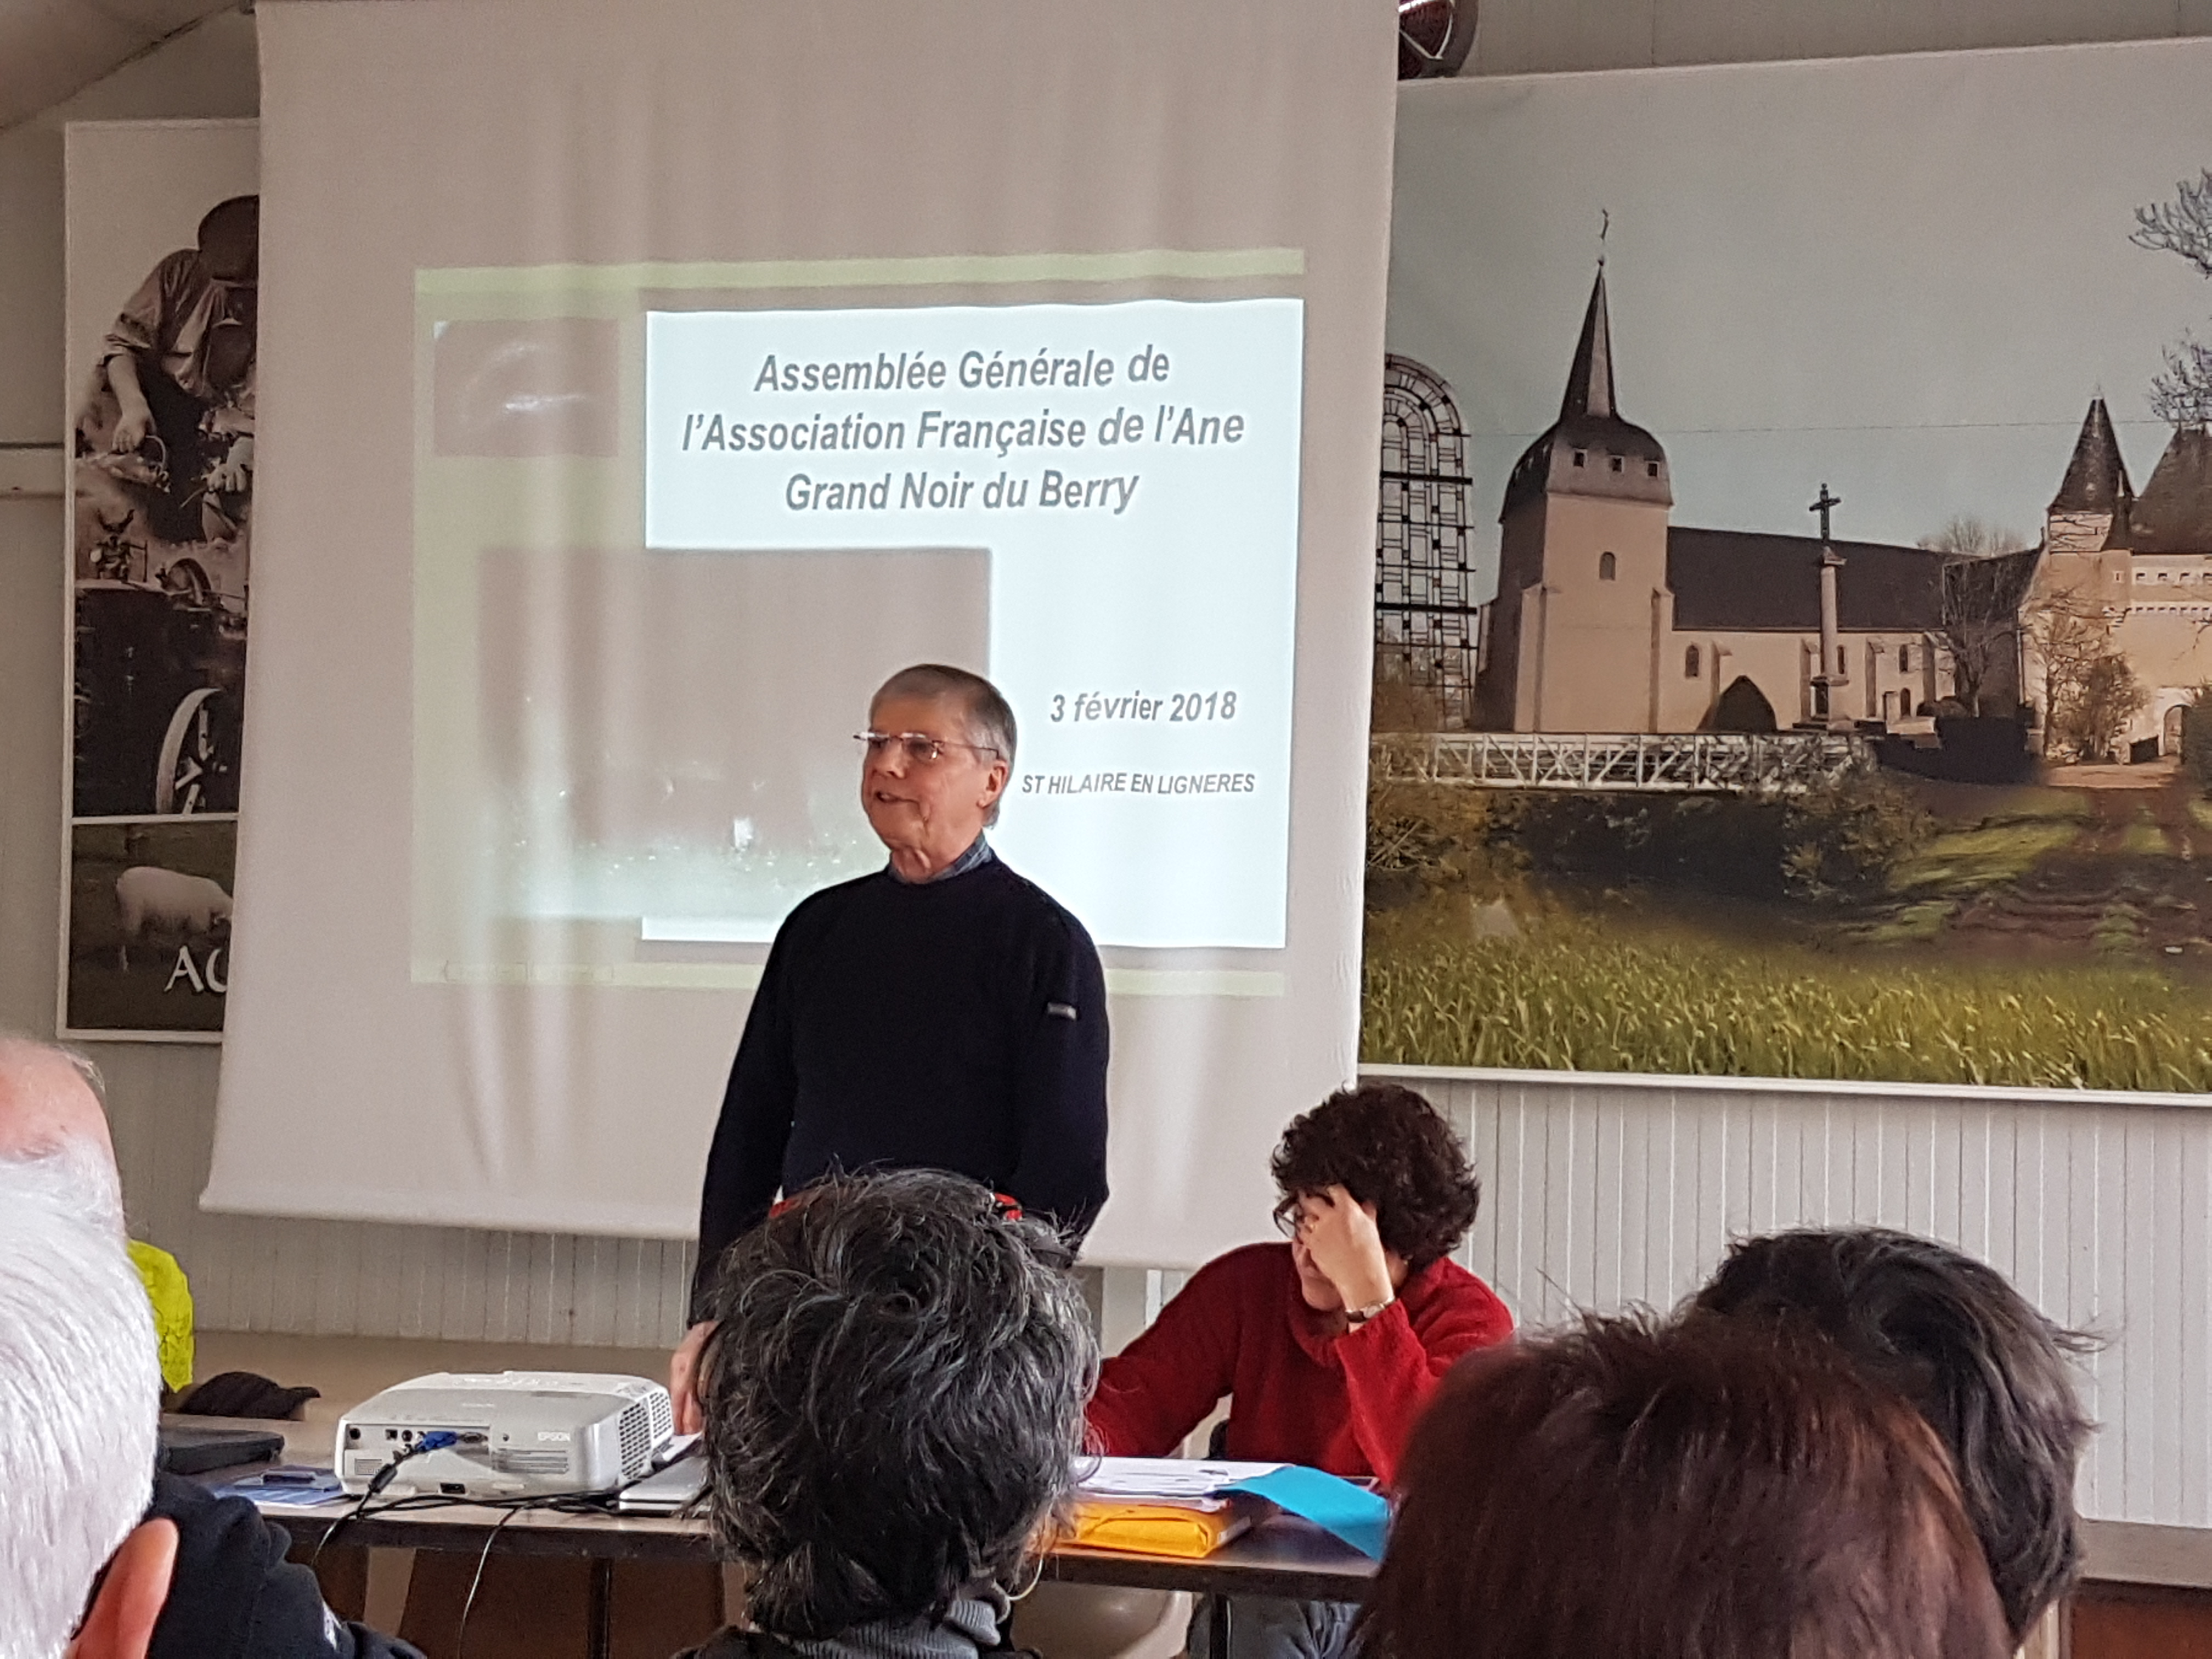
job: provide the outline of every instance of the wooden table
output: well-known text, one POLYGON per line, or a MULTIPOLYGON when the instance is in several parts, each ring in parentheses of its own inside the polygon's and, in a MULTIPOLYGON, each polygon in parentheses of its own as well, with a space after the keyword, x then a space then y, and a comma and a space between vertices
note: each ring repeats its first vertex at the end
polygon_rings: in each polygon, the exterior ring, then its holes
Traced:
MULTIPOLYGON (((609 1652, 612 1566, 617 1560, 720 1561, 708 1524, 702 1519, 507 1510, 456 1502, 423 1509, 390 1510, 381 1497, 365 1514, 350 1519, 354 1499, 340 1505, 263 1504, 260 1510, 311 1550, 320 1541, 378 1551, 492 1552, 501 1555, 584 1558, 593 1563, 588 1652, 596 1659, 609 1652)), ((1138 1555, 1068 1546, 1051 1551, 1044 1564, 1044 1576, 1061 1582, 1210 1595, 1225 1623, 1225 1598, 1242 1595, 1354 1601, 1364 1600, 1378 1564, 1317 1527, 1292 1516, 1278 1516, 1261 1523, 1206 1558, 1194 1559, 1138 1555)), ((287 1462, 327 1469, 335 1449, 319 1431, 304 1425, 191 1419, 196 1425, 248 1427, 285 1432, 287 1462)), ((264 1465, 211 1472, 201 1478, 211 1484, 251 1475, 264 1465)), ((404 1576, 397 1592, 404 1603, 404 1576)))

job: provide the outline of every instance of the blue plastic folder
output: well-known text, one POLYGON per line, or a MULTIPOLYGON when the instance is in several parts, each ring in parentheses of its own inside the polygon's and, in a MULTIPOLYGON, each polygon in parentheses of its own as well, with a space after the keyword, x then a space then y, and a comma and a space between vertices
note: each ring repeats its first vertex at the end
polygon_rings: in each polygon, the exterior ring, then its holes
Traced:
POLYGON ((1332 1474, 1306 1467, 1286 1465, 1270 1473, 1231 1485, 1223 1490, 1252 1493, 1323 1528, 1371 1559, 1382 1559, 1389 1517, 1389 1504, 1381 1495, 1332 1474))

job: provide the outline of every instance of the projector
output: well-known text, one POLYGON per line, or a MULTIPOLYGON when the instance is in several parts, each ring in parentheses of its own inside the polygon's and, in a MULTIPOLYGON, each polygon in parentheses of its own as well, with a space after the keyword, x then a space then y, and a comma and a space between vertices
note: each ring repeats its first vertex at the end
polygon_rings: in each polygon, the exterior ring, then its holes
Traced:
POLYGON ((346 1491, 362 1494, 386 1466, 404 1459, 383 1492, 392 1495, 438 1494, 481 1499, 611 1492, 649 1473, 674 1433, 671 1398, 664 1386, 637 1376, 582 1373, 507 1371, 490 1374, 435 1373, 386 1389, 343 1415, 337 1427, 334 1462, 346 1491))

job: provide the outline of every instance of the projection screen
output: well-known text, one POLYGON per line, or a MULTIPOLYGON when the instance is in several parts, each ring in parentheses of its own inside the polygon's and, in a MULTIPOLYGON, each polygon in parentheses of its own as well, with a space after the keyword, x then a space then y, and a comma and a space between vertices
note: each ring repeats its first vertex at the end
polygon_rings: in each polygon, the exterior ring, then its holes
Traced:
POLYGON ((859 4, 305 0, 263 6, 264 255, 255 679, 246 720, 233 970, 210 1208, 674 1237, 691 1231, 706 1142, 769 939, 795 902, 883 862, 859 805, 857 732, 873 685, 908 662, 945 660, 989 673, 1015 705, 1022 743, 994 847, 1085 921, 1106 960, 1113 1035, 1109 1203, 1089 1246, 1094 1260, 1192 1262, 1265 1226, 1272 1139, 1354 1068, 1375 472, 1393 110, 1393 10, 1385 0, 1139 0, 1102 15, 1072 0, 872 0, 859 4))

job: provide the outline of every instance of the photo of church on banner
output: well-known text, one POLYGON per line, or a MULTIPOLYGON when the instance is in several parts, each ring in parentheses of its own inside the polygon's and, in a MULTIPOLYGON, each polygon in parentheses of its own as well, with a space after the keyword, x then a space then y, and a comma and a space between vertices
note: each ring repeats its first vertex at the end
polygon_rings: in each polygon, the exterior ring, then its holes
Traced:
MULTIPOLYGON (((1401 181, 1382 462, 1365 1058, 1374 1061, 2199 1092, 2212 1086, 2212 355, 2188 332, 2212 297, 2212 170, 2197 155, 2167 193, 2081 208, 2088 269, 2190 279, 2184 307, 2100 318, 2091 294, 2060 291, 2067 261, 1993 288, 1963 264, 1921 285, 1898 340, 1960 336, 1976 307, 2098 319, 2087 355, 2131 373, 2076 386, 2070 422, 1993 414, 1968 347, 1923 354, 1918 381, 1879 386, 1853 360, 1849 285, 1804 286, 1754 317, 1720 319, 1730 267, 1763 256, 1676 232, 1729 183, 1690 166, 1628 242, 1592 180, 1567 178, 1553 196, 1592 200, 1578 283, 1559 260, 1543 270, 1547 324, 1505 339, 1489 295, 1536 290, 1524 253, 1493 252, 1498 271, 1442 269, 1423 216, 1476 210, 1445 173, 1401 181), (1548 349, 1553 412, 1530 406, 1548 349)), ((1788 216, 1774 270, 1848 269, 1850 228, 1788 216)), ((1577 97, 1585 118, 1603 99, 1588 88, 1480 124, 1534 149, 1577 97)), ((1532 208, 1525 227, 1484 221, 1497 250, 1571 245, 1532 208)), ((1931 195, 1948 204, 1978 193, 1996 158, 1967 153, 1931 195)), ((1402 147, 1441 139, 1410 115, 1402 147)))

